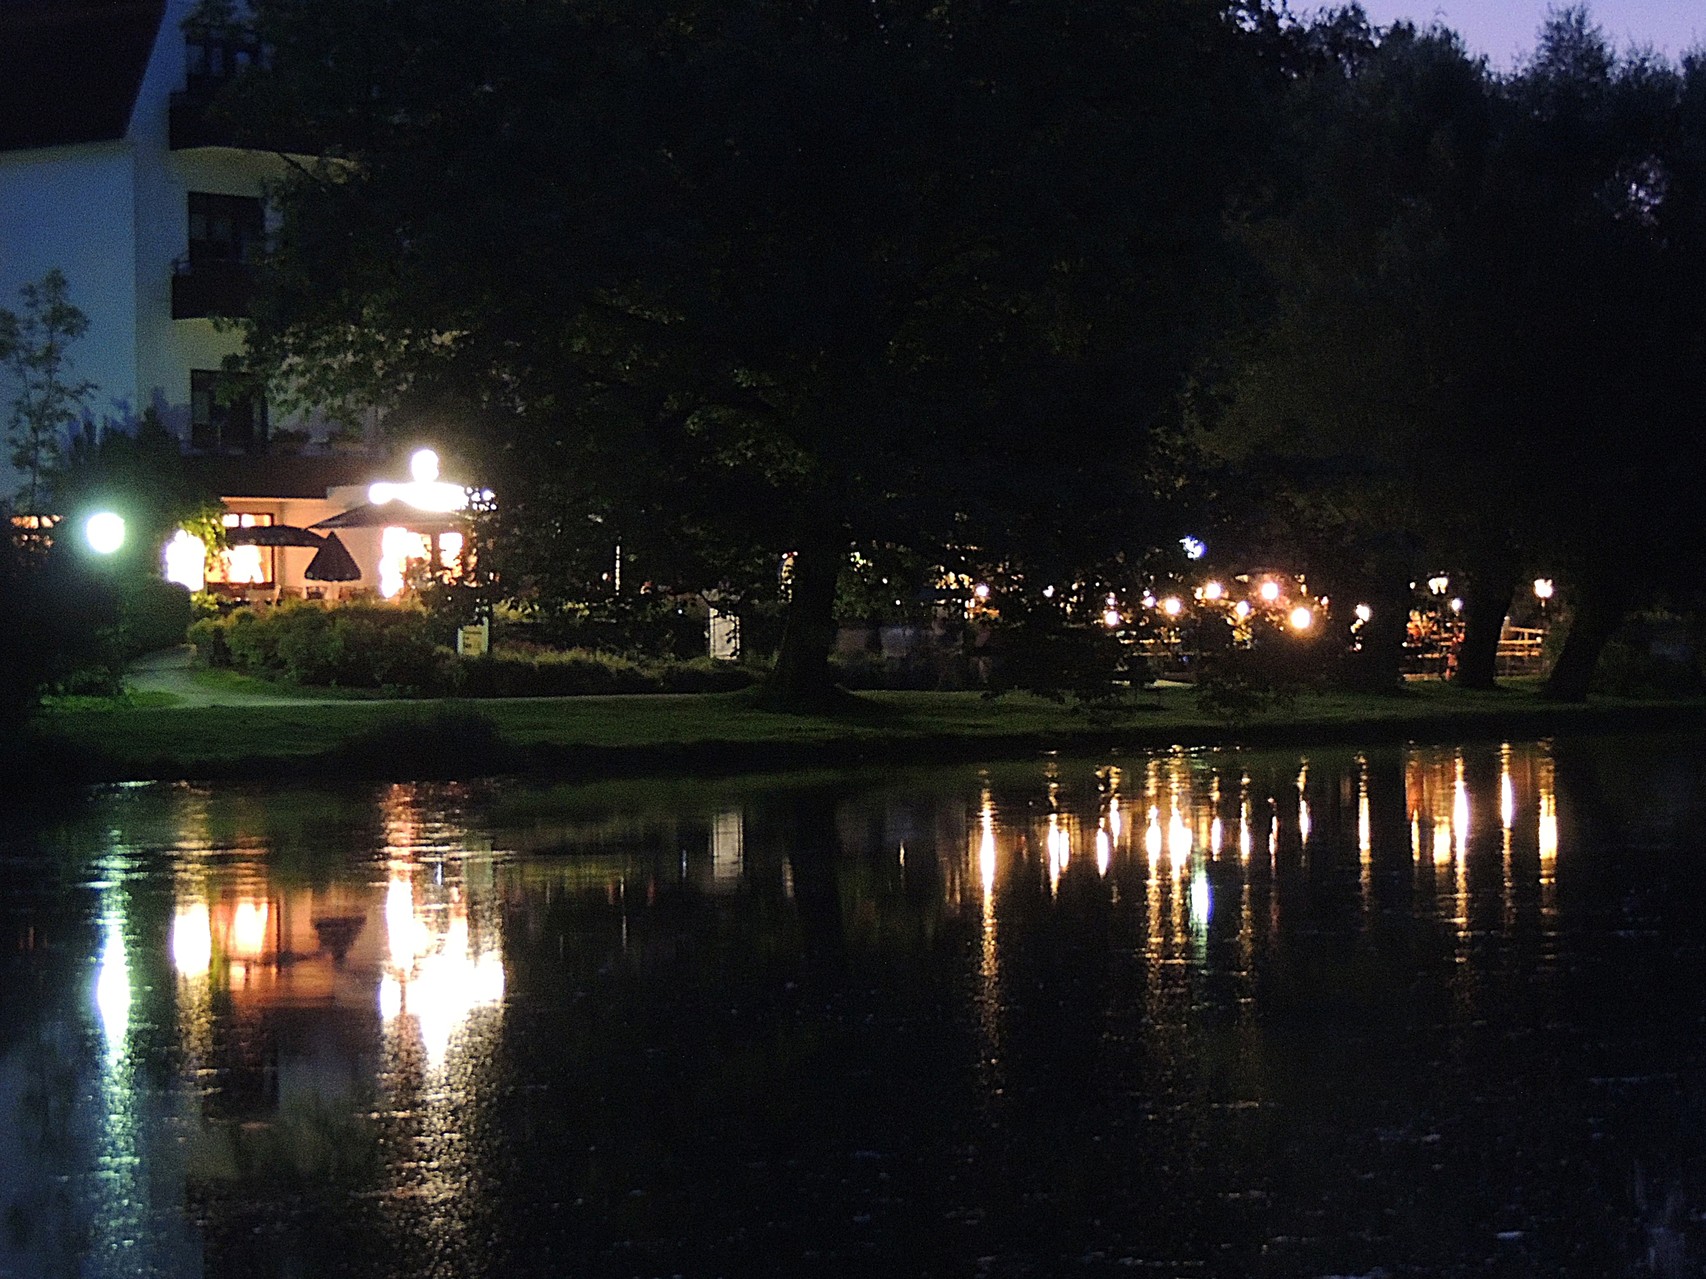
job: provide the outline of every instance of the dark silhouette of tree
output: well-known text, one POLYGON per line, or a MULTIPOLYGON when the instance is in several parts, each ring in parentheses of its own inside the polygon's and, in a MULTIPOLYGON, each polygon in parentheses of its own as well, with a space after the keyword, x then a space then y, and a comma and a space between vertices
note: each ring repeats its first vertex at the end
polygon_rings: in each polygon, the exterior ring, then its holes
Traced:
POLYGON ((1259 67, 1235 6, 1210 0, 1030 5, 659 0, 410 7, 261 0, 255 23, 274 55, 233 107, 258 133, 283 119, 326 151, 279 192, 285 220, 250 331, 250 352, 278 389, 302 401, 384 403, 397 423, 448 435, 500 493, 520 571, 540 589, 573 592, 560 573, 589 542, 619 541, 648 577, 696 588, 751 582, 791 555, 791 604, 771 691, 788 703, 827 695, 835 587, 852 547, 977 545, 988 555, 1083 564, 1156 539, 1157 492, 1172 486, 1165 421, 1220 293, 1223 210, 1259 133, 1259 67))

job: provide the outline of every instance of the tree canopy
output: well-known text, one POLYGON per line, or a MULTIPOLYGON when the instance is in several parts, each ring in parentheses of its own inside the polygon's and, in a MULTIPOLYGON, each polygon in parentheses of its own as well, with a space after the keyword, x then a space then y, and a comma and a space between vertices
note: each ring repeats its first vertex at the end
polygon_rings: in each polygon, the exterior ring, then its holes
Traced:
POLYGON ((285 216, 248 347, 276 385, 305 402, 373 402, 478 454, 519 536, 510 567, 549 585, 554 565, 574 564, 593 517, 654 575, 707 587, 792 552, 795 602, 778 678, 797 694, 824 688, 833 581, 854 545, 959 546, 1077 571, 1161 536, 1173 402, 1207 332, 1229 264, 1222 217, 1258 145, 1262 70, 1236 6, 1204 0, 1054 2, 1027 6, 784 0, 414 4, 261 0, 253 21, 273 55, 239 109, 258 129, 285 118, 323 152, 277 192, 285 216))

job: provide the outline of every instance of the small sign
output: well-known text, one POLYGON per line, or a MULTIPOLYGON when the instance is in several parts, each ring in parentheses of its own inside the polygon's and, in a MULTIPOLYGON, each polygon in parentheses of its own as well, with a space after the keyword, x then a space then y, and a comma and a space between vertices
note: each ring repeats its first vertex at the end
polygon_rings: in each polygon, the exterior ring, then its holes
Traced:
POLYGON ((460 627, 457 633, 457 651, 460 655, 473 657, 484 656, 489 651, 489 620, 484 620, 476 624, 460 627))

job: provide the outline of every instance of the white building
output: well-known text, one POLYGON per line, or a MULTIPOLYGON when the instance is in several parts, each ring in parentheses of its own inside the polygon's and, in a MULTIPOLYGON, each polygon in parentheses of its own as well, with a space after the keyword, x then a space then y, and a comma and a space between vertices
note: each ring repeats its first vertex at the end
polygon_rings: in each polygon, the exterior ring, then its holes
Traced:
MULTIPOLYGON (((250 48, 186 26, 197 0, 0 0, 0 307, 19 309, 19 288, 57 269, 67 278, 69 299, 89 317, 88 331, 69 349, 71 378, 95 384, 87 406, 95 430, 131 429, 152 408, 232 511, 268 523, 307 523, 340 512, 381 465, 356 441, 326 439, 335 428, 322 421, 287 420, 254 397, 222 395, 223 361, 240 348, 240 337, 216 318, 244 315, 253 278, 251 266, 268 228, 263 185, 286 170, 283 155, 235 146, 206 108, 220 88, 252 55, 250 48)), ((249 586, 254 596, 320 592, 300 577, 308 557, 296 550, 267 548, 249 586)), ((378 589, 379 529, 346 533, 364 576, 343 591, 378 589)), ((0 449, 0 496, 10 498, 21 486, 6 449, 0 449)), ((11 390, 0 372, 0 405, 10 404, 11 390)))

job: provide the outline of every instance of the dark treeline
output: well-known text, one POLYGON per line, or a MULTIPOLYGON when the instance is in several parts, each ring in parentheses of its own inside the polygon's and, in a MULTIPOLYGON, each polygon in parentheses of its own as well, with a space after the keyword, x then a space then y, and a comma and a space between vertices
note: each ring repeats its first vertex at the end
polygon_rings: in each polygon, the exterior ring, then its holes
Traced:
POLYGON ((1491 686, 1499 627, 1520 581, 1555 572, 1574 622, 1549 679, 1554 696, 1583 697, 1601 647, 1630 609, 1659 600, 1688 609, 1702 556, 1696 418, 1706 400, 1706 62, 1616 54, 1582 10, 1555 13, 1516 73, 1497 75, 1446 29, 1374 28, 1355 7, 1305 22, 1238 0, 929 0, 410 0, 257 0, 250 19, 211 3, 196 21, 266 48, 218 107, 256 146, 289 138, 291 176, 273 192, 282 214, 248 330, 250 366, 286 404, 383 408, 398 441, 427 439, 500 494, 488 554, 506 592, 548 606, 610 591, 611 546, 620 543, 630 581, 748 604, 778 597, 777 562, 790 555, 788 602, 771 692, 789 703, 827 695, 838 592, 847 597, 854 554, 885 565, 881 595, 908 606, 946 572, 999 581, 1003 617, 1063 630, 1183 566, 1179 537, 1204 535, 1218 565, 1282 564, 1307 573, 1316 593, 1372 606, 1344 676, 1368 687, 1395 686, 1411 582, 1445 567, 1462 593, 1468 625, 1457 677, 1491 686))

